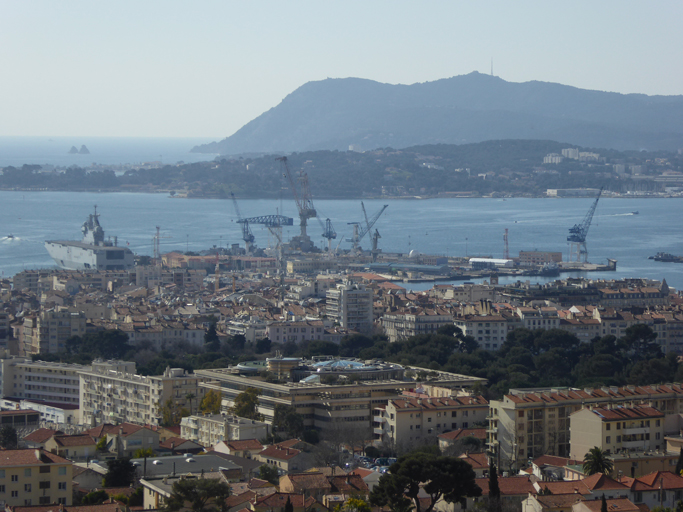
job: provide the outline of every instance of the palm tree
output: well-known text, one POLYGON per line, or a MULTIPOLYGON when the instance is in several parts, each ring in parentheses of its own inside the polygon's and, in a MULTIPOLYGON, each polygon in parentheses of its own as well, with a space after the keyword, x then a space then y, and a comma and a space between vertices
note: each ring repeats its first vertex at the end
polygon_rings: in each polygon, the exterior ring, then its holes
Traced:
POLYGON ((583 470, 585 474, 589 476, 598 473, 608 474, 612 472, 613 468, 613 464, 612 460, 608 458, 604 451, 597 446, 589 450, 585 455, 583 463, 583 470))
POLYGON ((197 397, 191 392, 184 397, 190 402, 190 413, 193 414, 194 414, 193 407, 192 408, 193 402, 193 400, 197 397))

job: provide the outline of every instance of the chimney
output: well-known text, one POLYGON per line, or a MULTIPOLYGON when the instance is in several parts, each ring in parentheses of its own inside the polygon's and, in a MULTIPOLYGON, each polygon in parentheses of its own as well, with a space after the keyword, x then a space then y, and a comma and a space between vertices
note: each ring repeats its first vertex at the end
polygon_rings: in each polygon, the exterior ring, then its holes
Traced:
POLYGON ((40 449, 36 449, 34 453, 35 453, 36 458, 39 462, 41 459, 41 451, 40 449))
POLYGON ((119 429, 119 435, 122 436, 123 436, 124 432, 124 430, 122 426, 120 426, 119 429))

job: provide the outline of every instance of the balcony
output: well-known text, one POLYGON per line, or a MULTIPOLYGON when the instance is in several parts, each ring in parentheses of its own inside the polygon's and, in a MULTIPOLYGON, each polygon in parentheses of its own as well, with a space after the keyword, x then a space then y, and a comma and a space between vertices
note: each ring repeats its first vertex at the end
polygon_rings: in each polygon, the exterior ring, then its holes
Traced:
POLYGON ((622 430, 624 436, 625 435, 631 435, 646 434, 650 432, 650 428, 646 427, 638 428, 633 427, 635 428, 627 428, 622 430))
POLYGON ((646 450, 649 446, 649 441, 643 440, 637 440, 639 441, 634 441, 622 442, 621 445, 624 449, 625 448, 629 449, 634 448, 646 450))
POLYGON ((377 423, 381 423, 386 422, 386 419, 382 416, 374 416, 373 419, 373 421, 377 423))
POLYGON ((382 428, 374 428, 373 430, 374 434, 383 435, 384 433, 384 429, 382 428))

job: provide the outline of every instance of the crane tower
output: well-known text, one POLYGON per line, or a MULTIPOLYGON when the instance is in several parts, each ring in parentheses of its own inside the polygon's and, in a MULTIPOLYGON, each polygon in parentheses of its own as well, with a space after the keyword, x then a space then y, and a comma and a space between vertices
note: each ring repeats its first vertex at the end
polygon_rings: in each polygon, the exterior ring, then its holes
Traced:
POLYGON ((290 245, 304 252, 308 252, 314 247, 307 233, 307 221, 312 218, 317 217, 317 211, 313 205, 307 175, 304 171, 300 171, 298 178, 300 184, 301 192, 299 195, 294 178, 287 163, 287 157, 283 156, 276 159, 280 161, 283 175, 287 178, 299 213, 300 223, 300 235, 293 237, 290 245))
POLYGON ((583 262, 587 262, 587 257, 588 253, 586 243, 587 236, 596 208, 604 187, 601 187, 595 200, 581 223, 575 225, 569 229, 569 235, 566 240, 571 243, 570 250, 569 261, 583 262))

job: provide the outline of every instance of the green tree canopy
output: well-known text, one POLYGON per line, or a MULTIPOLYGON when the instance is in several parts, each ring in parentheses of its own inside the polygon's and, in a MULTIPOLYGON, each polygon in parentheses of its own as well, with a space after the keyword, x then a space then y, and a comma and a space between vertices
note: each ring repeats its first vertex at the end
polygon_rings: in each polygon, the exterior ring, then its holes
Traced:
POLYGON ((136 474, 136 469, 130 460, 130 458, 123 458, 121 459, 111 460, 107 462, 108 470, 104 477, 103 481, 105 487, 128 487, 134 482, 136 474))
POLYGON ((421 452, 413 452, 398 459, 380 479, 370 495, 371 504, 377 506, 388 506, 393 510, 400 508, 405 509, 407 499, 413 502, 415 512, 431 512, 437 502, 441 499, 449 503, 461 502, 465 497, 481 496, 481 489, 475 484, 475 472, 468 463, 461 459, 453 457, 438 456, 433 454, 421 452), (423 510, 418 494, 422 488, 429 498, 429 503, 423 510))
POLYGON ((259 478, 267 481, 275 485, 279 484, 279 476, 278 471, 276 467, 265 464, 259 467, 259 478))
POLYGON ((259 402, 258 397, 260 393, 258 389, 249 386, 246 390, 235 397, 234 404, 231 411, 234 415, 245 418, 262 421, 263 417, 258 411, 258 406, 259 402))
POLYGON ((0 428, 0 446, 6 449, 13 449, 17 448, 18 444, 18 437, 16 429, 13 427, 8 425, 0 428))
POLYGON ((175 512, 189 508, 193 512, 227 512, 227 506, 225 502, 230 494, 230 487, 226 484, 219 480, 199 478, 187 478, 175 482, 172 488, 171 495, 166 502, 162 510, 165 512, 175 512))
POLYGON ((221 393, 215 390, 210 390, 206 392, 206 393, 200 403, 199 409, 201 413, 215 414, 219 414, 221 409, 221 393))

